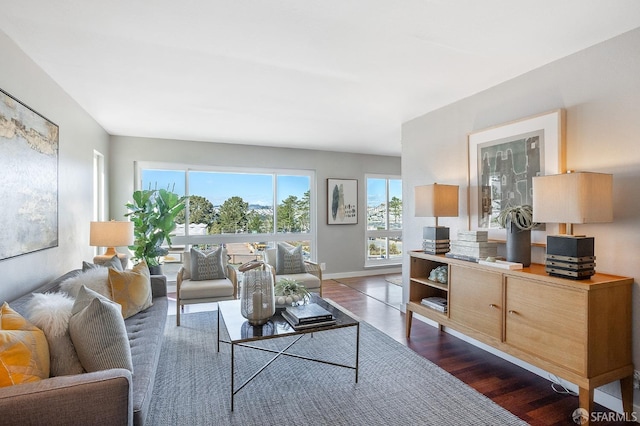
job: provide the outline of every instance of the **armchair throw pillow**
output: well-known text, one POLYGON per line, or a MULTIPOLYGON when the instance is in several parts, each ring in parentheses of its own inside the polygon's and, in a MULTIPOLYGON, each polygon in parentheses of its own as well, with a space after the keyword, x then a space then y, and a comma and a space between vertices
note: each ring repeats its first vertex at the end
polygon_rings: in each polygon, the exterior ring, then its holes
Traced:
POLYGON ((225 271, 222 259, 223 249, 224 248, 221 247, 207 254, 204 253, 197 249, 193 248, 190 251, 190 279, 194 281, 221 279, 226 278, 225 271))
POLYGON ((292 247, 279 242, 277 246, 276 271, 276 275, 304 273, 306 271, 302 252, 302 246, 292 247))
POLYGON ((0 387, 38 381, 49 377, 50 367, 48 344, 43 332, 15 311, 5 302, 0 309, 0 387))

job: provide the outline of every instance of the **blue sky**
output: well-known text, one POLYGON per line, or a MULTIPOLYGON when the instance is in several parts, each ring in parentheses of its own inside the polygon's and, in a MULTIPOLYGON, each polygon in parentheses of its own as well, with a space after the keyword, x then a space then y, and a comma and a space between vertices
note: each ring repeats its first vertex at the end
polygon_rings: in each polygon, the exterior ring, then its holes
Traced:
MULTIPOLYGON (((386 202, 385 196, 386 190, 386 179, 371 178, 367 178, 367 202, 368 206, 377 206, 386 202)), ((389 200, 394 196, 402 200, 402 193, 401 180, 397 179, 391 179, 389 186, 389 200)))
MULTIPOLYGON (((208 199, 215 205, 221 205, 224 201, 233 196, 241 196, 245 202, 267 206, 271 206, 273 195, 273 177, 269 174, 215 173, 208 172, 190 172, 190 194, 203 196, 208 199)), ((142 188, 146 190, 151 182, 151 188, 173 188, 178 195, 185 195, 185 173, 180 171, 150 170, 143 170, 142 177, 142 188)), ((278 175, 278 201, 281 201, 291 195, 297 196, 300 200, 310 186, 310 178, 306 176, 292 176, 278 175)))

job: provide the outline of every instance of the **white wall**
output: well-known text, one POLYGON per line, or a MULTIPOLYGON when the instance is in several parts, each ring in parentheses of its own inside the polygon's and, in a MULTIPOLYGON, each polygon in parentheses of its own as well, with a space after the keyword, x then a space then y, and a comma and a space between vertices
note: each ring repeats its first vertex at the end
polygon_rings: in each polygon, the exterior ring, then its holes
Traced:
POLYGON ((125 203, 130 200, 134 187, 134 161, 149 161, 195 165, 282 169, 300 169, 315 170, 318 215, 317 260, 326 263, 326 274, 341 274, 364 271, 365 253, 364 237, 366 226, 365 208, 366 204, 364 174, 371 173, 400 175, 400 157, 395 157, 306 150, 262 147, 241 145, 114 136, 111 140, 110 196, 111 204, 111 218, 121 218, 126 212, 125 203), (358 178, 359 216, 357 225, 326 226, 326 178, 358 178))
POLYGON ((92 119, 46 74, 21 51, 4 33, 0 31, 0 51, 2 55, 2 65, 0 69, 0 87, 59 126, 59 247, 0 261, 0 301, 10 300, 39 286, 69 270, 81 267, 82 260, 90 260, 93 256, 93 250, 89 245, 89 223, 92 218, 92 179, 93 149, 99 150, 106 155, 108 147, 108 134, 92 119))
MULTIPOLYGON (((639 278, 640 264, 637 260, 640 249, 640 45, 640 28, 618 37, 555 62, 458 102, 405 123, 402 130, 402 156, 404 212, 404 242, 407 250, 421 247, 421 227, 432 224, 433 219, 413 217, 413 188, 417 185, 435 182, 460 185, 460 218, 440 218, 441 225, 451 226, 452 236, 460 229, 467 229, 467 133, 560 108, 566 109, 567 169, 611 173, 614 177, 614 222, 606 224, 576 225, 573 231, 595 237, 596 271, 639 278)), ((633 293, 633 318, 634 364, 640 370, 640 292, 636 281, 633 293)), ((403 266, 406 290, 408 283, 409 261, 405 255, 403 266)), ((539 262, 544 258, 543 249, 534 249, 533 260, 539 262)), ((618 395, 617 386, 609 385, 605 391, 618 395)))

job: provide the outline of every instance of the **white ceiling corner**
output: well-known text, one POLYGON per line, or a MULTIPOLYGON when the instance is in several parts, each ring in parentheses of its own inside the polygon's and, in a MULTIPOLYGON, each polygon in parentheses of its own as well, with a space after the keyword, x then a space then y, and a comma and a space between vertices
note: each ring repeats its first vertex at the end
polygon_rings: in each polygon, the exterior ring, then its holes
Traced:
POLYGON ((640 26, 640 3, 636 0, 405 0, 269 0, 194 0, 178 3, 166 0, 141 0, 133 2, 70 0, 1 0, 0 28, 71 96, 110 134, 394 155, 399 155, 401 123, 640 26))

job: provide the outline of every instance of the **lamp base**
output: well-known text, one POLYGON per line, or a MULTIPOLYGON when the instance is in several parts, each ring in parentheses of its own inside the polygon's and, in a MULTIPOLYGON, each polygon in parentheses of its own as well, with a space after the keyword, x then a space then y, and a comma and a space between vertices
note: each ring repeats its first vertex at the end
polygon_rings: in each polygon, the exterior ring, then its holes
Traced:
POLYGON ((587 279, 595 274, 594 237, 566 235, 547 236, 546 264, 545 271, 553 276, 577 280, 587 279))
POLYGON ((429 226, 427 227, 423 227, 423 252, 429 254, 443 254, 450 251, 450 239, 449 241, 450 230, 448 227, 438 226, 429 226))
POLYGON ((117 252, 111 252, 111 254, 108 250, 105 254, 100 255, 96 255, 93 259, 93 263, 99 265, 104 265, 112 259, 116 254, 122 265, 123 269, 126 269, 128 265, 129 255, 117 252))

